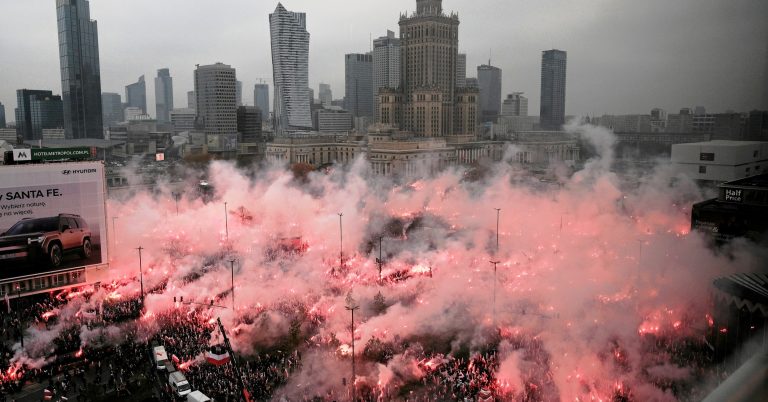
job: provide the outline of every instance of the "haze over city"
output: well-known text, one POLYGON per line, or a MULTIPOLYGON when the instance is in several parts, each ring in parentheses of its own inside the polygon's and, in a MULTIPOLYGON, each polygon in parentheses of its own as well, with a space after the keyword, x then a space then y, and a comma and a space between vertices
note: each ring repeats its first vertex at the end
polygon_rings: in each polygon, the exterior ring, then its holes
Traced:
POLYGON ((748 402, 768 400, 768 7, 766 0, 585 1, 354 0, 129 0, 0 0, 0 402, 253 402, 542 402, 546 401, 655 402, 748 402))
MULTIPOLYGON (((761 108, 761 84, 768 69, 768 3, 760 0, 713 1, 685 0, 618 1, 606 0, 575 2, 567 0, 524 1, 492 0, 477 1, 451 0, 444 3, 446 11, 456 11, 460 18, 459 51, 467 53, 467 76, 475 76, 475 67, 490 61, 503 70, 503 93, 524 92, 530 100, 530 110, 538 110, 541 51, 555 48, 569 51, 567 115, 586 115, 645 113, 656 106, 669 111, 700 105, 713 112, 744 111, 761 108)), ((143 74, 153 78, 157 69, 168 67, 175 79, 175 97, 182 100, 193 87, 192 73, 196 64, 226 63, 237 69, 237 77, 249 88, 260 79, 272 85, 268 14, 274 11, 275 2, 239 0, 205 1, 157 0, 93 0, 90 11, 99 24, 102 91, 124 93, 124 87, 143 74)), ((289 0, 283 4, 290 10, 306 12, 310 42, 309 83, 313 89, 321 82, 331 83, 334 94, 340 98, 344 92, 344 54, 369 51, 370 39, 385 35, 387 29, 397 31, 398 14, 412 11, 412 1, 289 0)), ((0 102, 4 103, 12 116, 17 88, 60 88, 55 9, 48 0, 15 1, 3 0, 0 16, 0 102)), ((252 105, 253 99, 245 90, 244 102, 252 105)), ((154 92, 149 90, 147 103, 154 104, 154 92)))

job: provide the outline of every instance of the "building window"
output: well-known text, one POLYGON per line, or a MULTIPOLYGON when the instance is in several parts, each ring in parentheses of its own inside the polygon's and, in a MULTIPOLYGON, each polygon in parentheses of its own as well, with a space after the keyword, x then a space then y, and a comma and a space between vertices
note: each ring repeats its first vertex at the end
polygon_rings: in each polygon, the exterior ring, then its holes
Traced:
POLYGON ((756 157, 754 158, 758 157, 759 152, 760 151, 757 150, 753 151, 753 157, 756 157))
POLYGON ((702 174, 706 174, 707 172, 707 166, 699 166, 699 173, 702 174))
POLYGON ((715 159, 715 154, 713 153, 700 153, 700 161, 714 161, 715 159))

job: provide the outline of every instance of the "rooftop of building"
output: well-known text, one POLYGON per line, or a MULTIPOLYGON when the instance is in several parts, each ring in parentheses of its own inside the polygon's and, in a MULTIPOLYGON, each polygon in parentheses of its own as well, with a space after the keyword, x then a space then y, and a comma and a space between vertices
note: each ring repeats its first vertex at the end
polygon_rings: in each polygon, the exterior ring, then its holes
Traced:
MULTIPOLYGON (((98 139, 69 139, 53 140, 50 139, 42 141, 42 148, 62 148, 85 147, 93 147, 101 149, 104 149, 125 144, 126 141, 98 139)), ((28 140, 23 143, 32 147, 37 147, 41 144, 39 140, 28 140)))
POLYGON ((710 140, 712 141, 697 142, 693 143, 677 144, 676 146, 696 147, 697 146, 710 146, 733 147, 746 147, 751 146, 768 144, 768 142, 758 141, 747 141, 725 140, 710 140))

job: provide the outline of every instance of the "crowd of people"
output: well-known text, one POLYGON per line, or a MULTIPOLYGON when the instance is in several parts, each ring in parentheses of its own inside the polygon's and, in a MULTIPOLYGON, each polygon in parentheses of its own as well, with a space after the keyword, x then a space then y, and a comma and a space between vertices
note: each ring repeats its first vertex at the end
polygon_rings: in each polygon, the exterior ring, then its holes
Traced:
MULTIPOLYGON (((242 387, 248 390, 253 400, 268 400, 289 381, 292 374, 301 367, 301 354, 298 348, 271 349, 239 358, 240 379, 231 363, 219 366, 206 363, 204 357, 211 343, 220 342, 219 329, 208 308, 176 308, 154 313, 151 320, 144 319, 147 315, 140 298, 107 298, 101 303, 88 303, 75 317, 58 318, 66 303, 74 303, 73 298, 60 295, 39 295, 11 305, 10 313, 0 316, 0 402, 21 391, 25 384, 43 385, 54 396, 78 396, 78 400, 97 400, 101 397, 116 395, 124 396, 144 390, 163 398, 173 395, 167 384, 167 373, 157 370, 149 353, 152 343, 165 346, 177 369, 183 372, 193 388, 218 401, 242 401, 242 387), (42 330, 56 328, 57 333, 50 343, 49 353, 33 365, 12 364, 15 352, 12 346, 20 340, 20 329, 31 327, 42 330), (82 329, 94 330, 109 326, 120 327, 120 339, 87 346, 80 337, 82 329)), ((423 375, 418 380, 379 387, 365 384, 358 387, 358 399, 368 401, 411 400, 477 400, 490 392, 494 397, 513 396, 536 400, 557 393, 544 344, 532 338, 505 336, 506 345, 522 353, 529 366, 522 382, 522 389, 505 388, 496 378, 500 363, 496 345, 481 353, 466 354, 462 357, 449 354, 422 354, 418 359, 423 375)), ((712 361, 712 351, 703 338, 690 336, 670 337, 649 334, 643 336, 643 368, 668 363, 691 370, 686 378, 671 378, 649 372, 644 376, 645 381, 683 400, 692 400, 705 395, 710 390, 694 385, 727 374, 712 361)), ((615 354, 615 368, 620 371, 629 369, 624 350, 616 344, 606 346, 607 355, 615 354)), ((307 400, 342 400, 350 397, 336 391, 326 395, 307 395, 307 400)), ((386 355, 385 360, 393 358, 391 353, 372 356, 360 355, 361 367, 386 355)), ((631 390, 626 389, 613 395, 614 400, 630 400, 631 390)), ((274 306, 277 311, 297 311, 292 301, 284 306, 274 306)), ((80 297, 86 301, 92 294, 84 292, 80 297)), ((309 313, 306 321, 313 322, 309 313)), ((243 319, 255 319, 247 315, 243 319)))

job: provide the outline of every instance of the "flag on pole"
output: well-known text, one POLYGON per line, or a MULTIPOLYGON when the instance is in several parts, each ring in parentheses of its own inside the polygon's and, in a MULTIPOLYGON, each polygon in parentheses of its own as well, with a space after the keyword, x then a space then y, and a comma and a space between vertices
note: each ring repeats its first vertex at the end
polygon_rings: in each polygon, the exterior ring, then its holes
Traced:
POLYGON ((490 402, 494 401, 493 395, 491 391, 486 388, 482 388, 478 394, 478 402, 490 402))
POLYGON ((206 353, 206 358, 207 362, 217 366, 224 365, 230 361, 230 356, 227 350, 224 346, 220 345, 215 345, 210 348, 206 353))
POLYGON ((53 392, 47 388, 43 390, 43 400, 48 401, 52 400, 53 396, 53 392))

